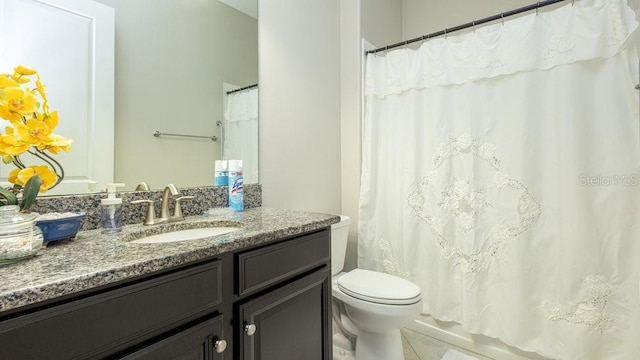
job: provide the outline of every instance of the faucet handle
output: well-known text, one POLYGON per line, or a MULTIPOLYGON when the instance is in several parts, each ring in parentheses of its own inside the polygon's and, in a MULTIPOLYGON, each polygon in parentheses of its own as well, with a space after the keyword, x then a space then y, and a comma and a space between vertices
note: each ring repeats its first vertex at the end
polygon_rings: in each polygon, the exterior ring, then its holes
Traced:
POLYGON ((173 218, 176 220, 183 220, 184 218, 182 213, 180 201, 183 200, 190 200, 194 198, 194 196, 182 196, 175 199, 175 203, 174 212, 173 218))
POLYGON ((141 200, 135 200, 131 201, 131 204, 134 204, 147 203, 148 205, 146 217, 144 221, 144 225, 152 225, 156 223, 155 217, 154 200, 143 199, 141 200))

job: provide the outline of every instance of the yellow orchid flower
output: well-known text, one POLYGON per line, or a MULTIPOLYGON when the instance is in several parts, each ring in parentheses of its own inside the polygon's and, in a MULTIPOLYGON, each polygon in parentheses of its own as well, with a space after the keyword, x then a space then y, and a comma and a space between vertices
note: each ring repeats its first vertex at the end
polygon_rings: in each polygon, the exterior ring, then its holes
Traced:
POLYGON ((36 85, 36 89, 38 93, 39 93, 45 104, 46 104, 48 100, 46 94, 45 90, 46 86, 43 84, 42 83, 40 78, 38 74, 37 76, 36 85))
POLYGON ((11 183, 16 184, 17 180, 17 175, 20 171, 22 169, 17 168, 15 169, 14 169, 9 173, 7 181, 11 183))
POLYGON ((4 105, 0 105, 0 118, 10 121, 13 124, 22 122, 22 117, 19 113, 13 112, 11 110, 8 106, 4 105))
POLYGON ((30 80, 29 78, 25 76, 20 74, 15 73, 11 75, 11 78, 20 84, 24 84, 30 82, 30 80))
POLYGON ((30 116, 39 106, 38 100, 33 91, 29 90, 24 90, 19 87, 8 87, 3 89, 4 100, 11 111, 24 116, 30 116))
POLYGON ((36 175, 40 175, 42 181, 39 192, 46 192, 51 186, 55 184, 57 180, 57 176, 50 168, 45 165, 36 165, 34 166, 30 166, 24 169, 16 169, 12 170, 8 177, 8 181, 19 186, 24 186, 31 177, 36 175))
POLYGON ((5 130, 5 134, 0 134, 0 156, 14 156, 19 155, 25 152, 30 148, 30 144, 24 142, 17 138, 14 133, 14 129, 8 126, 5 130))
POLYGON ((14 68, 14 72, 11 76, 12 79, 21 84, 24 84, 29 82, 32 80, 27 76, 33 75, 37 73, 37 71, 31 68, 27 67, 23 65, 18 65, 18 66, 14 68))
POLYGON ((40 146, 42 143, 47 141, 47 137, 53 132, 46 123, 37 119, 32 118, 26 120, 25 124, 14 124, 17 136, 20 140, 26 143, 36 146, 40 146))
POLYGON ((9 74, 0 74, 0 89, 2 89, 8 87, 17 87, 20 85, 15 80, 11 79, 11 78, 9 74))
POLYGON ((36 70, 23 65, 19 65, 14 68, 14 74, 0 73, 0 118, 7 120, 13 125, 6 127, 4 133, 0 133, 0 156, 5 164, 15 163, 18 168, 13 170, 9 175, 9 181, 19 188, 24 188, 29 180, 32 179, 28 187, 38 187, 32 176, 38 175, 40 179, 40 192, 44 192, 61 181, 64 173, 60 164, 50 156, 43 152, 47 151, 55 155, 61 151, 70 152, 72 140, 53 133, 59 123, 59 116, 57 111, 50 111, 45 86, 36 70), (20 157, 25 151, 45 161, 47 165, 35 165, 24 169, 20 157), (35 87, 31 88, 24 84, 29 83, 35 74, 35 87))
POLYGON ((45 123, 49 128, 52 132, 57 127, 58 123, 58 113, 59 112, 55 111, 49 114, 47 113, 42 113, 36 112, 36 118, 41 121, 45 123))
POLYGON ((36 70, 23 65, 19 65, 14 68, 14 72, 23 75, 33 75, 37 73, 37 71, 36 70))
POLYGON ((35 146, 41 150, 47 150, 56 155, 61 150, 66 152, 70 152, 70 146, 73 140, 52 133, 53 128, 57 125, 57 112, 53 112, 50 117, 46 117, 42 120, 35 118, 29 119, 23 124, 16 124, 16 129, 17 137, 24 143, 35 146))
POLYGON ((51 134, 46 137, 38 147, 41 150, 46 150, 54 154, 58 154, 60 150, 64 151, 68 153, 71 149, 70 145, 74 141, 55 134, 51 134))

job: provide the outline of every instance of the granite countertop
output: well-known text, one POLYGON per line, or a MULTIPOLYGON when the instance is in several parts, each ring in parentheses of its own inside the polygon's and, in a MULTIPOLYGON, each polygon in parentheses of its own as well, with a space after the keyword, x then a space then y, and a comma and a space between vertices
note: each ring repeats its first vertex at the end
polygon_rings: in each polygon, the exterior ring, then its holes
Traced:
POLYGON ((215 255, 269 242, 277 239, 323 228, 339 221, 339 216, 333 215, 268 208, 254 208, 239 213, 228 209, 222 209, 213 216, 188 217, 184 222, 148 226, 138 225, 125 226, 122 232, 114 235, 101 234, 100 230, 82 231, 74 239, 51 244, 32 258, 18 263, 0 267, 0 315, 6 311, 147 274, 215 256, 215 255), (128 242, 143 233, 147 235, 209 224, 213 221, 219 226, 241 224, 240 230, 211 238, 161 244, 136 244, 128 242))

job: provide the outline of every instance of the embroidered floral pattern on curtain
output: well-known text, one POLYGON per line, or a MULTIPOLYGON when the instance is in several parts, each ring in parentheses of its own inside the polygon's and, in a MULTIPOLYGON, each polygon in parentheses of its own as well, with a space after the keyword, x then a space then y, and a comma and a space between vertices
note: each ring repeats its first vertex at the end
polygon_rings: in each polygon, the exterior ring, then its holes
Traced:
POLYGON ((475 273, 486 269, 493 259, 500 256, 509 239, 516 237, 531 227, 540 215, 542 209, 523 184, 512 178, 500 168, 500 161, 495 155, 495 145, 484 143, 478 138, 472 139, 469 134, 463 134, 440 145, 431 172, 421 180, 408 197, 408 205, 432 228, 445 259, 453 257, 456 265, 461 265, 464 272, 475 273), (477 172, 474 179, 461 180, 452 174, 453 165, 448 160, 463 155, 472 156, 481 160, 476 166, 489 166, 487 179, 480 180, 477 172), (480 225, 487 218, 485 210, 494 206, 489 200, 501 197, 506 197, 505 203, 510 204, 511 208, 504 210, 513 214, 499 220, 480 225), (475 248, 467 252, 447 239, 445 227, 449 223, 457 227, 461 232, 456 232, 456 238, 462 238, 462 244, 472 243, 480 237, 485 237, 479 243, 487 243, 481 248, 475 248), (488 229, 488 234, 483 235, 482 228, 488 229), (447 217, 454 217, 453 221, 447 221, 447 217), (428 201, 431 199, 441 199, 438 201, 428 201), (444 167, 449 171, 441 171, 444 167))
POLYGON ((623 0, 582 0, 548 12, 535 13, 456 36, 426 41, 418 50, 404 49, 367 57, 365 84, 366 96, 359 223, 359 266, 384 271, 411 279, 424 289, 424 312, 440 320, 459 322, 465 330, 501 339, 505 343, 555 359, 640 359, 640 241, 640 120, 638 94, 632 87, 639 81, 635 15, 623 0))

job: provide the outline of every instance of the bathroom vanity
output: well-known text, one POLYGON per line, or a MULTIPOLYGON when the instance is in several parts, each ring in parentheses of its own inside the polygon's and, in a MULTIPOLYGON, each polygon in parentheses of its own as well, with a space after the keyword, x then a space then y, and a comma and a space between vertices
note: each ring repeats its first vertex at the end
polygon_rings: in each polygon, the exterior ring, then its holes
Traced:
MULTIPOLYGON (((126 227, 120 236, 105 236, 96 231, 81 232, 76 240, 45 249, 35 258, 23 263, 0 268, 0 276, 6 279, 0 286, 0 359, 87 359, 92 358, 145 359, 331 359, 331 342, 330 225, 339 221, 337 216, 262 208, 256 208, 240 213, 227 213, 221 221, 241 222, 239 230, 218 237, 160 244, 134 244, 129 241, 146 229, 139 225, 126 227)), ((179 226, 188 227, 200 221, 212 221, 205 218, 194 218, 179 226)))

